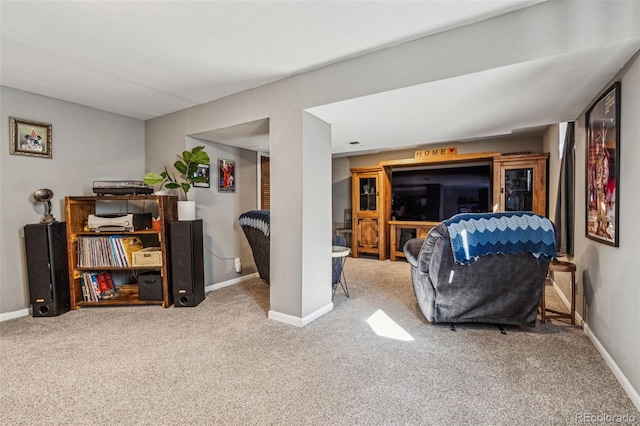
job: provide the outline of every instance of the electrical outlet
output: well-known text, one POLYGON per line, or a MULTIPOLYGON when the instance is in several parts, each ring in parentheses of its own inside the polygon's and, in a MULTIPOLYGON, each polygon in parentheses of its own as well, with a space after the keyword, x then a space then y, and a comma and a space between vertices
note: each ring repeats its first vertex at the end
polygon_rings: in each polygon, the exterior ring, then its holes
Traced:
POLYGON ((234 262, 235 270, 237 273, 241 273, 242 269, 241 262, 240 258, 235 258, 234 262))

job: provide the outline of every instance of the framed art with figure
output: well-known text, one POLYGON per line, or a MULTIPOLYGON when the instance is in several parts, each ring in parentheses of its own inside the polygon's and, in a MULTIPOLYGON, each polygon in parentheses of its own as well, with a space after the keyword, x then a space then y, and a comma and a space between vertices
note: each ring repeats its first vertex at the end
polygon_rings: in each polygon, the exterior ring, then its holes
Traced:
POLYGON ((236 185, 235 172, 235 162, 230 160, 218 159, 219 180, 218 187, 218 192, 235 192, 236 185))
POLYGON ((200 177, 205 178, 203 182, 194 182, 193 185, 195 187, 202 187, 209 188, 210 186, 210 165, 208 164, 199 164, 197 169, 196 176, 196 177, 200 177))
POLYGON ((10 153, 13 155, 20 155, 47 158, 52 158, 52 125, 45 123, 18 118, 10 117, 11 140, 10 153))
POLYGON ((587 177, 586 182, 586 237, 618 248, 619 245, 619 202, 620 170, 620 96, 621 90, 620 83, 616 82, 602 95, 586 113, 586 129, 587 133, 586 160, 587 177))

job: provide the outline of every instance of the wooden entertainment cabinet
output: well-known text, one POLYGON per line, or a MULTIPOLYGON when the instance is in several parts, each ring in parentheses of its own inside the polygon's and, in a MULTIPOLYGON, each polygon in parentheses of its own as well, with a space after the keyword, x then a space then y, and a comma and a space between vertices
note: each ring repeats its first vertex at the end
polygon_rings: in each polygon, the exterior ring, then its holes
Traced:
POLYGON ((387 254, 393 261, 397 256, 405 257, 399 242, 402 240, 402 231, 408 231, 420 238, 424 238, 430 229, 440 223, 432 221, 411 221, 391 220, 392 185, 392 170, 431 166, 488 163, 492 165, 492 178, 489 205, 494 212, 510 210, 528 211, 547 216, 547 171, 548 153, 524 154, 501 154, 497 152, 483 152, 481 153, 450 155, 382 161, 377 166, 357 168, 352 168, 352 195, 353 227, 352 252, 354 257, 364 254, 376 255, 381 260, 387 259, 387 254))
POLYGON ((156 304, 166 308, 172 305, 173 299, 170 282, 170 248, 169 241, 171 222, 177 220, 177 196, 143 195, 110 195, 106 196, 65 196, 65 210, 67 226, 67 241, 71 310, 87 306, 140 305, 156 304), (161 265, 117 267, 111 266, 79 266, 78 259, 79 255, 78 240, 82 238, 94 238, 107 237, 115 235, 140 237, 145 247, 159 247, 161 255, 161 265), (139 287, 137 282, 129 282, 117 286, 118 297, 97 301, 85 301, 82 289, 82 274, 88 271, 109 271, 113 273, 134 274, 145 271, 151 271, 160 275, 162 288, 162 300, 140 300, 139 295, 139 287), (138 212, 150 212, 159 219, 159 226, 155 229, 149 229, 127 232, 95 232, 87 229, 88 215, 99 213, 122 213, 122 205, 129 213, 129 204, 138 212))

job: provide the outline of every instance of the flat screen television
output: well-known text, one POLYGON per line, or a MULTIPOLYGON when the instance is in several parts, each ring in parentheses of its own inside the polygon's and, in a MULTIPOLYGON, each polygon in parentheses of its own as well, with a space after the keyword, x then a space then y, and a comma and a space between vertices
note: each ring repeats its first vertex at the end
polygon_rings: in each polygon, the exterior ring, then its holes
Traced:
POLYGON ((399 168, 393 169, 391 177, 392 187, 392 219, 410 221, 442 221, 458 213, 485 212, 491 211, 492 187, 493 176, 491 164, 479 163, 474 164, 399 168))

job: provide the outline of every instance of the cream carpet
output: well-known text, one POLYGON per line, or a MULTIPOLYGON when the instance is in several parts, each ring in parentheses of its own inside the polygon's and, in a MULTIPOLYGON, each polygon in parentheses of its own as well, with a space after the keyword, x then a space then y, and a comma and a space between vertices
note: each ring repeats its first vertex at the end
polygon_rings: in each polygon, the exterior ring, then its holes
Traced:
MULTIPOLYGON (((493 325, 458 325, 455 332, 447 326, 426 323, 413 296, 408 263, 347 258, 345 269, 351 296, 348 300, 338 288, 334 310, 302 329, 267 319, 269 288, 259 278, 208 293, 206 300, 194 308, 127 307, 85 308, 52 318, 24 317, 0 323, 2 366, 0 421, 5 425, 135 425, 217 424, 232 425, 559 425, 574 424, 581 414, 632 416, 639 422, 640 415, 582 330, 558 319, 534 328, 507 327, 505 336, 493 325), (415 340, 404 341, 376 335, 366 320, 380 310, 415 340)), ((559 303, 553 291, 548 292, 550 303, 559 303)))

